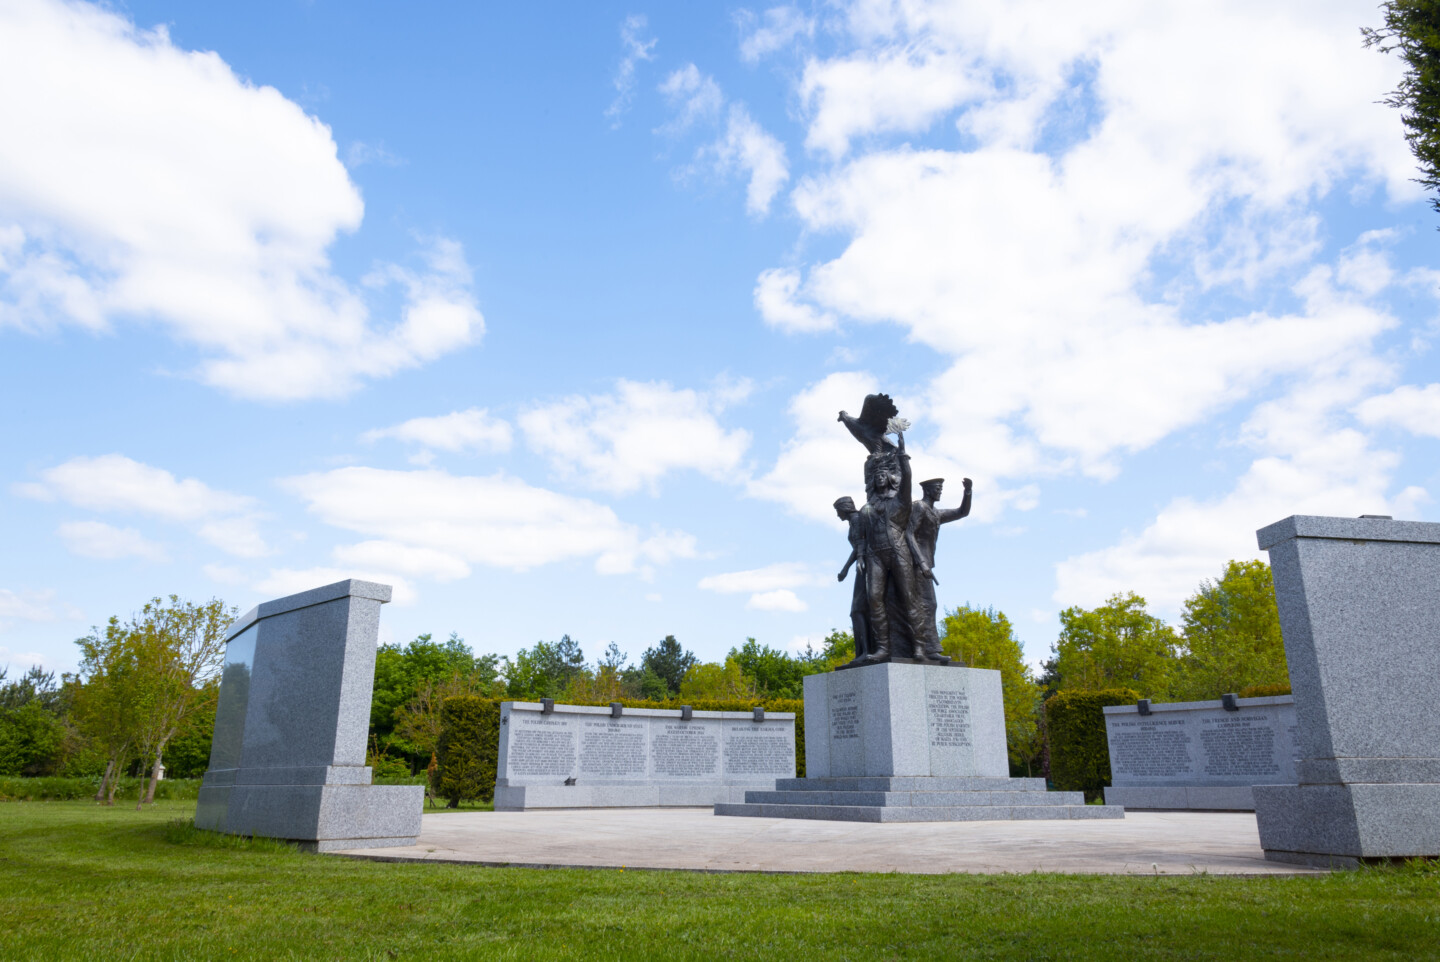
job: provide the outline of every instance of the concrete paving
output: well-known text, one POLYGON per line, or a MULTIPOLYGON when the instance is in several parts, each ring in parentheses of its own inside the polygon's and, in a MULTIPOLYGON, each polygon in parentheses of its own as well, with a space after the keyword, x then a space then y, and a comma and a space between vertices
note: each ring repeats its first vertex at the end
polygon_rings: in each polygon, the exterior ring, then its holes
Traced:
POLYGON ((426 814, 415 846, 357 850, 341 854, 369 859, 450 862, 496 865, 761 872, 1039 873, 1312 875, 1320 870, 1264 860, 1253 813, 1213 812, 1131 812, 1122 820, 870 824, 849 822, 715 816, 709 809, 603 809, 426 814))

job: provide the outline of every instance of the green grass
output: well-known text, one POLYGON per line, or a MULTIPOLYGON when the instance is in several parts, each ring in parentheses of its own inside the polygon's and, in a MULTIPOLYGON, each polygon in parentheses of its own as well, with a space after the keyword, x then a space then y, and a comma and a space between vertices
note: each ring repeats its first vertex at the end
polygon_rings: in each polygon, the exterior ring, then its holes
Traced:
POLYGON ((1318 876, 1252 878, 1192 877, 812 875, 774 876, 669 872, 499 869, 443 865, 391 864, 303 854, 275 841, 237 839, 194 830, 187 802, 162 802, 143 812, 76 801, 0 804, 0 959, 286 959, 858 959, 1226 959, 1408 959, 1433 956, 1440 944, 1440 870, 1429 864, 1318 876))

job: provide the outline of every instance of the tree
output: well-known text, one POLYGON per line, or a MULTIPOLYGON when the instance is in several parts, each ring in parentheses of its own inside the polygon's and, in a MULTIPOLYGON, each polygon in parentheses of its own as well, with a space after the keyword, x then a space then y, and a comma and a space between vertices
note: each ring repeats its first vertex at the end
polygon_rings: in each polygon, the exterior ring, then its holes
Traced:
POLYGON ((1206 700, 1253 685, 1288 682, 1288 671, 1270 567, 1262 561, 1231 561, 1227 563, 1219 581, 1203 580, 1197 592, 1185 602, 1182 620, 1186 653, 1180 664, 1172 694, 1178 700, 1206 700))
POLYGON ((1041 750, 1039 732, 1040 690, 1024 660, 1023 648, 1005 614, 992 608, 979 609, 967 605, 945 613, 940 647, 944 652, 969 667, 1000 670, 1007 744, 1011 765, 1026 767, 1027 775, 1041 750))
POLYGON ((696 656, 688 650, 684 650, 673 635, 667 635, 663 640, 643 653, 641 660, 642 668, 651 672, 664 681, 667 695, 678 693, 686 673, 697 661, 696 656))
POLYGON ((723 665, 712 663, 697 663, 691 666, 681 683, 679 694, 681 699, 697 701, 702 700, 733 700, 754 699, 756 695, 755 684, 746 678, 738 662, 733 658, 728 658, 723 665))
POLYGON ((468 672, 455 671, 446 678, 423 678, 412 700, 396 712, 395 733, 404 739, 414 754, 429 758, 433 762, 442 729, 442 708, 446 699, 467 696, 493 696, 499 692, 494 672, 486 670, 494 656, 485 656, 468 672))
POLYGON ((1062 631, 1054 650, 1057 656, 1054 669, 1060 690, 1095 690, 1128 687, 1138 689, 1144 697, 1166 698, 1171 683, 1179 640, 1170 626, 1147 612, 1144 598, 1131 592, 1112 596, 1106 604, 1091 610, 1071 606, 1060 613, 1062 631))
MULTIPOLYGON (((1383 102, 1400 109, 1406 139, 1417 161, 1422 176, 1415 179, 1431 191, 1440 190, 1440 3, 1435 0, 1387 0, 1380 5, 1384 13, 1384 26, 1378 29, 1361 28, 1364 45, 1386 53, 1397 50, 1406 65, 1406 72, 1399 85, 1383 102)), ((1440 212, 1440 198, 1432 199, 1432 206, 1440 212)))
POLYGON ((54 674, 34 665, 25 675, 13 682, 5 682, 8 670, 0 669, 0 723, 0 775, 30 775, 49 774, 59 767, 70 732, 62 716, 61 689, 56 686, 54 674))
POLYGON ((153 801, 166 745, 205 702, 204 685, 218 674, 224 662, 226 629, 238 613, 237 609, 227 608, 218 597, 200 606, 171 594, 168 604, 158 597, 147 603, 128 628, 138 661, 139 679, 134 707, 136 746, 142 759, 149 764, 150 780, 136 808, 153 801))
POLYGON ((137 705, 141 692, 141 668, 138 647, 134 633, 112 615, 103 633, 97 627, 87 636, 76 641, 81 650, 80 675, 82 682, 77 691, 72 712, 78 727, 89 737, 106 759, 106 767, 95 799, 112 806, 120 775, 134 756, 138 724, 137 705))
POLYGON ((531 648, 518 651, 513 662, 508 660, 504 670, 507 693, 513 698, 534 700, 545 697, 557 697, 568 687, 571 681, 586 673, 586 663, 580 646, 566 634, 558 642, 548 643, 540 640, 531 648))
POLYGON ((412 701, 425 681, 435 682, 459 674, 467 676, 485 664, 492 680, 498 675, 498 657, 490 655, 477 659, 463 639, 453 632, 446 642, 434 642, 430 633, 421 634, 404 646, 393 644, 379 646, 376 655, 376 668, 371 707, 371 737, 380 745, 419 755, 395 733, 398 712, 412 701))

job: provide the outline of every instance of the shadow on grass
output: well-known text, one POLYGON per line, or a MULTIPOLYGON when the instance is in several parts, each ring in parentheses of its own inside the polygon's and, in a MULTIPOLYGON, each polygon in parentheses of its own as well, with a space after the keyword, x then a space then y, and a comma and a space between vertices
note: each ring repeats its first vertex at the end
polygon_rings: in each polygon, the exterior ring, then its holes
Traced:
POLYGON ((168 844, 188 847, 230 850, 274 854, 304 854, 298 846, 286 841, 263 837, 241 836, 197 828, 192 818, 176 818, 159 827, 159 835, 168 844))

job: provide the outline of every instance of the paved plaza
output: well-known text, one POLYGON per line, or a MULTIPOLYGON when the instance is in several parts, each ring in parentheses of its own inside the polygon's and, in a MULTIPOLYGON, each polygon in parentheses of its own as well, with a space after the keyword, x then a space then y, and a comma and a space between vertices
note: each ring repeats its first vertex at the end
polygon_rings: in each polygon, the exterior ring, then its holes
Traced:
POLYGON ((359 850, 343 853, 363 858, 526 866, 769 872, 1029 873, 1038 872, 1126 874, 1310 874, 1317 870, 1264 860, 1253 813, 1213 812, 1131 812, 1122 820, 1072 821, 1017 821, 877 824, 830 821, 719 817, 707 809, 597 809, 489 813, 483 812, 426 814, 415 846, 359 850))

